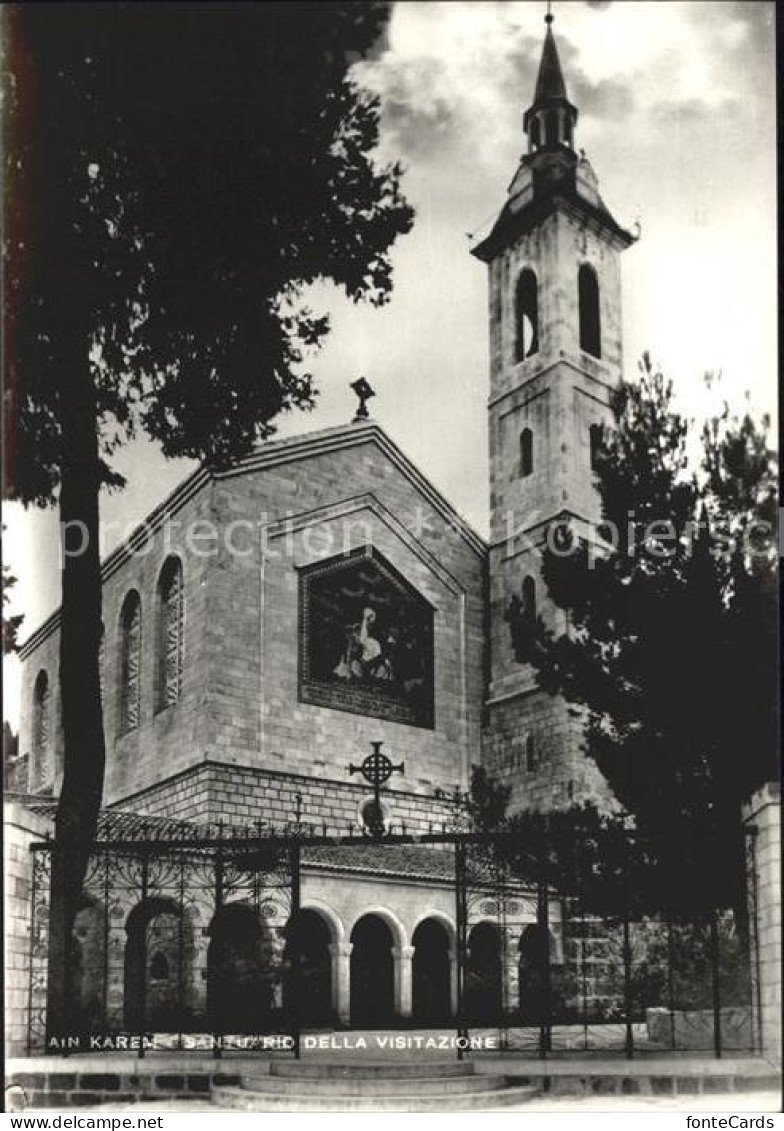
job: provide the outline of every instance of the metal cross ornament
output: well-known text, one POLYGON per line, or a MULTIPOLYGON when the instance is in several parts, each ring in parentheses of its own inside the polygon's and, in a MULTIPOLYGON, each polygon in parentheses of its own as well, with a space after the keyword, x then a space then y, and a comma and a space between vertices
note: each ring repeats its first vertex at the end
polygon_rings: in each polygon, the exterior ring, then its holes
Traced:
POLYGON ((350 774, 360 773, 373 788, 375 809, 379 819, 372 831, 378 835, 383 831, 383 825, 380 820, 381 809, 380 798, 381 786, 385 784, 394 772, 404 773, 404 762, 394 765, 387 755, 381 752, 382 741, 371 742, 372 752, 365 758, 360 766, 349 764, 348 770, 350 774))
POLYGON ((361 377, 349 385, 359 399, 359 402, 354 419, 355 422, 365 420, 369 418, 369 414, 366 403, 370 399, 376 395, 375 391, 369 383, 364 377, 361 377))

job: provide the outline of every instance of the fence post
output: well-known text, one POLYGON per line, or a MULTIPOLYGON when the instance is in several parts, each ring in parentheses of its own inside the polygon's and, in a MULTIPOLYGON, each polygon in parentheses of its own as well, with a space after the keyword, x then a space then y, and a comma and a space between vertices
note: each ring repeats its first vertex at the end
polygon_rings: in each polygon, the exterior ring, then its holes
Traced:
POLYGON ((467 957, 467 936, 466 845, 458 833, 455 840, 455 884, 456 918, 457 972, 457 1035, 458 1041, 457 1056, 458 1060, 464 1059, 461 1038, 467 1038, 468 1032, 465 1010, 465 984, 467 957))
POLYGON ((108 848, 104 853, 103 933, 103 966, 104 980, 103 1003, 103 1019, 104 1033, 109 1031, 109 1008, 110 966, 110 855, 108 848))
MULTIPOLYGON (((214 860, 214 903, 213 922, 218 917, 223 905, 223 860, 222 847, 218 843, 214 860)), ((213 1049, 216 1059, 221 1059, 223 1050, 222 1033, 219 1026, 213 1026, 213 1049)), ((209 949, 208 952, 207 1009, 213 1008, 213 1017, 215 1017, 214 1000, 210 1001, 209 964, 209 949)))
POLYGON ((508 1026, 510 1006, 510 984, 509 947, 507 920, 507 864, 505 846, 497 837, 492 840, 492 849, 494 856, 497 901, 499 922, 501 973, 501 1016, 499 1020, 499 1047, 505 1051, 508 1047, 508 1026))
MULTIPOLYGON (((38 874, 37 853, 35 847, 30 847, 31 863, 31 876, 30 907, 31 923, 28 947, 27 1022, 27 1055, 31 1056, 33 1052, 33 1021, 34 999, 33 991, 34 975, 34 960, 37 929, 37 900, 38 874)), ((48 941, 48 927, 47 929, 47 943, 48 941)), ((48 1031, 47 1024, 44 1031, 48 1031)))
MULTIPOLYGON (((141 964, 139 1020, 140 1024, 139 1043, 139 1055, 141 1059, 145 1054, 146 1016, 147 1012, 147 931, 145 926, 141 931, 141 964)), ((147 851, 143 849, 141 864, 141 899, 140 906, 145 907, 148 895, 149 873, 149 857, 147 851)))
POLYGON ((762 1055, 764 1049, 762 1027, 761 973, 758 919, 756 844, 757 830, 753 827, 745 829, 747 903, 750 979, 751 1051, 762 1055))
POLYGON ((185 999, 185 957, 184 953, 185 941, 185 856, 181 851, 178 855, 180 864, 179 885, 178 943, 178 987, 177 991, 178 1007, 178 1048, 181 1052, 183 1048, 183 1022, 187 1015, 187 1003, 185 999))
MULTIPOLYGON (((291 1024, 295 1059, 300 1059, 301 1051, 300 1031, 301 1003, 301 948, 296 944, 293 949, 292 979, 293 987, 291 1024)), ((291 891, 291 913, 290 922, 296 924, 301 905, 300 848, 299 842, 295 840, 290 849, 291 891)), ((292 934, 296 943, 296 927, 292 934)))
POLYGON ((545 1059, 552 1046, 550 1017, 551 1013, 550 995, 551 991, 550 963, 549 909, 547 864, 549 860, 549 829, 545 823, 542 835, 542 843, 539 856, 539 873, 537 885, 537 931, 542 941, 541 952, 544 957, 542 964, 541 977, 542 982, 540 999, 542 1011, 539 1028, 539 1057, 545 1059))
POLYGON ((674 972, 673 968, 674 956, 674 946, 672 916, 672 910, 668 904, 666 911, 667 919, 667 979, 671 1045, 672 1051, 676 1050, 676 1036, 675 1001, 674 986, 674 972))
POLYGON ((710 943, 713 1007, 714 1051, 717 1060, 722 1057, 721 1010, 720 974, 719 957, 719 936, 716 910, 714 905, 711 910, 710 917, 710 943))
POLYGON ((622 851, 622 893, 623 915, 622 923, 623 937, 622 949, 623 955, 624 1001, 625 1027, 625 1054, 627 1059, 633 1059, 634 1053, 634 1040, 631 1013, 632 998, 631 993, 631 949, 629 911, 628 865, 628 837, 624 817, 621 821, 622 851))

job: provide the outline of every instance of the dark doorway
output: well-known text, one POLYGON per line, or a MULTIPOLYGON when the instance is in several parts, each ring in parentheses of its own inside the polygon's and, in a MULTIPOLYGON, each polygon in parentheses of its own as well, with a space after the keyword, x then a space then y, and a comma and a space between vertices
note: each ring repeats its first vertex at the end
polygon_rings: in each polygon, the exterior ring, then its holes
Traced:
POLYGON ((271 938, 262 926, 252 908, 242 904, 225 906, 213 919, 209 929, 207 1007, 211 1025, 217 1032, 232 1033, 262 1032, 271 1024, 274 1008, 275 952, 271 938))
POLYGON ((329 928, 319 914, 312 910, 300 910, 290 921, 287 930, 287 941, 284 957, 287 974, 284 986, 284 1009, 287 1016, 298 1021, 300 1026, 315 1027, 329 1025, 332 1019, 332 983, 329 928))
POLYGON ((502 982, 501 941, 498 927, 494 923, 483 922, 473 928, 468 937, 468 949, 465 988, 465 1003, 467 1018, 474 1024, 493 1024, 500 1020, 502 1009, 502 982))
POLYGON ((449 940, 447 932, 443 925, 433 919, 426 919, 418 925, 413 935, 414 949, 412 975, 412 1010, 414 1019, 422 1024, 438 1024, 448 1021, 450 1016, 450 973, 449 940))
POLYGON ((392 1023, 394 1016, 394 971, 392 951, 393 939, 390 929, 380 917, 370 914, 362 917, 356 924, 351 934, 352 949, 350 963, 351 1024, 358 1027, 382 1027, 392 1023))
POLYGON ((547 1019, 548 965, 550 958, 549 933, 545 928, 539 925, 532 924, 523 929, 519 944, 519 999, 520 1017, 522 1025, 536 1025, 544 1023, 547 1019))
POLYGON ((127 938, 125 953, 124 988, 124 1011, 126 1028, 134 1033, 146 1029, 165 1032, 188 1028, 189 1017, 188 992, 193 950, 191 931, 180 906, 170 899, 150 898, 137 906, 129 915, 126 925, 127 938))

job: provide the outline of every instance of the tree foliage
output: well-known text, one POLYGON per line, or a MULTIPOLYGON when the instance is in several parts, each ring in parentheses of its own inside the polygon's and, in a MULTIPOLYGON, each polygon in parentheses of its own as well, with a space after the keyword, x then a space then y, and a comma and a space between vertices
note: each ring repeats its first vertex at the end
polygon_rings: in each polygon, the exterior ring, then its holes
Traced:
POLYGON ((593 538, 575 537, 570 553, 559 552, 548 539, 541 567, 550 598, 567 613, 568 628, 559 634, 539 618, 534 626, 512 623, 517 658, 533 663, 541 686, 586 710, 585 753, 595 759, 623 807, 634 816, 637 828, 693 845, 706 830, 736 830, 741 802, 777 770, 776 515, 775 462, 768 441, 768 421, 732 415, 727 407, 698 432, 674 405, 671 385, 645 355, 637 382, 622 382, 611 400, 615 426, 605 430, 595 469, 604 520, 593 538))
POLYGON ((166 456, 188 456, 221 468, 270 434, 280 411, 311 406, 316 392, 304 358, 328 333, 328 321, 303 306, 303 291, 315 279, 333 280, 354 301, 385 302, 391 290, 390 246, 411 224, 412 212, 400 194, 400 168, 374 163, 380 106, 354 79, 350 65, 378 43, 388 6, 375 3, 144 3, 15 5, 5 6, 5 267, 6 483, 11 495, 28 504, 58 503, 64 539, 60 640, 64 773, 55 826, 50 919, 49 1024, 54 1033, 67 1026, 68 940, 102 800, 105 754, 98 662, 101 621, 98 500, 100 487, 123 484, 111 461, 117 447, 141 430, 158 442, 166 456))
POLYGON ((117 445, 140 428, 160 442, 165 454, 224 463, 268 434, 279 411, 313 404, 313 382, 301 366, 307 351, 323 341, 329 324, 299 302, 308 282, 331 278, 354 300, 384 303, 391 289, 390 244, 411 225, 411 212, 400 195, 398 166, 378 168, 372 159, 378 132, 378 101, 356 84, 349 64, 376 43, 386 17, 385 4, 85 4, 12 6, 7 12, 9 43, 7 314, 13 337, 9 354, 15 445, 8 481, 21 499, 48 504, 62 472, 60 407, 73 378, 62 369, 62 338, 78 332, 96 389, 103 477, 114 483, 109 460, 117 445))
POLYGON ((15 653, 18 647, 19 635, 24 618, 23 614, 7 614, 7 605, 11 602, 10 592, 16 584, 17 578, 13 575, 5 561, 2 566, 2 595, 3 617, 3 655, 15 653))

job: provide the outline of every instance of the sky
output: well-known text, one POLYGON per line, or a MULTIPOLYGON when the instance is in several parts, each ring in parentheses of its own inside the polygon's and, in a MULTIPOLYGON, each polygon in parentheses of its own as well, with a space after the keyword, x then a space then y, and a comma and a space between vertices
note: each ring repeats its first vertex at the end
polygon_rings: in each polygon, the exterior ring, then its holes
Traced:
MULTIPOLYGON (((722 392, 739 407, 748 393, 755 411, 775 413, 777 280, 774 4, 765 0, 587 0, 556 0, 553 26, 570 99, 580 111, 574 144, 585 149, 599 178, 600 192, 619 223, 631 229, 639 219, 642 239, 623 255, 623 321, 626 376, 632 376, 646 348, 671 378, 684 410, 698 417, 712 409, 701 378, 706 371, 722 372, 722 392)), ((525 145, 521 115, 532 99, 544 31, 544 2, 416 2, 395 4, 384 40, 356 68, 358 78, 381 97, 380 160, 402 160, 404 192, 417 211, 414 228, 393 247, 394 292, 384 309, 353 306, 332 285, 314 285, 307 302, 332 318, 328 343, 308 364, 321 392, 314 412, 283 417, 278 434, 286 436, 350 421, 356 402, 348 384, 363 374, 378 393, 369 406, 378 422, 479 532, 486 533, 488 517, 486 410, 488 379, 486 268, 469 254, 469 234, 483 230, 499 211, 525 145)), ((10 610, 24 613, 23 640, 60 603, 57 514, 4 506, 5 559, 18 579, 10 610)), ((129 481, 122 493, 103 499, 102 520, 114 532, 104 540, 107 552, 195 466, 187 461, 166 461, 151 443, 140 440, 122 450, 116 462, 129 481)), ((4 714, 15 726, 18 715, 18 660, 5 664, 4 714)))

